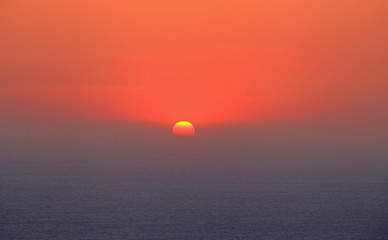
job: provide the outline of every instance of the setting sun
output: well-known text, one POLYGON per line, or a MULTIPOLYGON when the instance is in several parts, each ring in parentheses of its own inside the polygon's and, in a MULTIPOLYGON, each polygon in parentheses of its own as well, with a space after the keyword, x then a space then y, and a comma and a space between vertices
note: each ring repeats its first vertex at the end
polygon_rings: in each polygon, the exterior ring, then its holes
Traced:
POLYGON ((161 239, 274 239, 388 239, 388 0, 123 0, 0 0, 0 240, 29 239, 161 239))
POLYGON ((195 130, 194 126, 190 122, 184 121, 179 121, 181 122, 177 122, 173 127, 172 132, 174 135, 188 136, 192 136, 195 134, 195 130))

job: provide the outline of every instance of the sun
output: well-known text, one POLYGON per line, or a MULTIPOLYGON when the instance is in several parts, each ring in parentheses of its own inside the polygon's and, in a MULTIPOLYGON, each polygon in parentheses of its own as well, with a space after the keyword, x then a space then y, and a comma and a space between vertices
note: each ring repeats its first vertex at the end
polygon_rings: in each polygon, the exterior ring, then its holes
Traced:
POLYGON ((175 124, 172 129, 172 133, 175 135, 186 136, 192 136, 195 134, 195 130, 194 125, 187 121, 180 121, 175 124))

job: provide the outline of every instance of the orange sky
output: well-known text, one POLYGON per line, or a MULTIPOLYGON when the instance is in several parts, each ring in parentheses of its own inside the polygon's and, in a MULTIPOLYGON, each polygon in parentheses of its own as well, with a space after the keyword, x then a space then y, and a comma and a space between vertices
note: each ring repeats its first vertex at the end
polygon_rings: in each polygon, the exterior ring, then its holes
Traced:
POLYGON ((184 1, 158 1, 154 0, 132 1, 117 0, 107 1, 53 1, 49 0, 33 1, 14 0, 0 2, 0 111, 10 118, 34 115, 38 118, 58 117, 85 118, 98 118, 132 122, 151 122, 171 125, 180 120, 186 120, 198 124, 218 124, 254 122, 284 122, 311 119, 322 121, 364 120, 383 123, 388 120, 386 111, 388 86, 388 3, 384 0, 314 1, 306 0, 284 1, 268 0, 264 1, 250 0, 228 1, 202 0, 190 2, 184 1))

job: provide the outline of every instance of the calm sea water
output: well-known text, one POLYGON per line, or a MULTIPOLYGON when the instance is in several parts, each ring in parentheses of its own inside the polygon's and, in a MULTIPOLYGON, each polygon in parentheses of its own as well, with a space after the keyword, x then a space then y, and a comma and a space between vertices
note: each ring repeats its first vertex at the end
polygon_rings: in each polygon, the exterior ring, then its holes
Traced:
POLYGON ((327 169, 306 169, 302 168, 243 166, 236 164, 214 164, 210 166, 198 164, 153 164, 133 165, 119 164, 115 166, 101 165, 46 166, 41 165, 2 167, 0 178, 0 239, 5 240, 29 239, 27 240, 97 239, 220 239, 225 240, 250 239, 388 239, 388 176, 387 172, 377 170, 327 169))

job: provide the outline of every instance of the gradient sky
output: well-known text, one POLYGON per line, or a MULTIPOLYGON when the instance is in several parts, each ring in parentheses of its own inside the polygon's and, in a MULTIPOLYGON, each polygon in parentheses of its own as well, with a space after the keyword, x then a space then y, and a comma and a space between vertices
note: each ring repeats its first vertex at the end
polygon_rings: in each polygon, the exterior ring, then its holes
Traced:
POLYGON ((169 126, 180 120, 190 121, 197 125, 218 124, 245 124, 301 122, 347 124, 357 123, 367 127, 386 126, 387 117, 388 85, 388 32, 387 1, 382 0, 320 1, 298 0, 292 1, 206 1, 116 1, 26 1, 18 0, 0 2, 0 108, 3 120, 18 119, 30 120, 69 119, 81 119, 163 124, 169 126))

